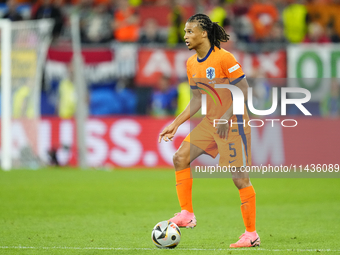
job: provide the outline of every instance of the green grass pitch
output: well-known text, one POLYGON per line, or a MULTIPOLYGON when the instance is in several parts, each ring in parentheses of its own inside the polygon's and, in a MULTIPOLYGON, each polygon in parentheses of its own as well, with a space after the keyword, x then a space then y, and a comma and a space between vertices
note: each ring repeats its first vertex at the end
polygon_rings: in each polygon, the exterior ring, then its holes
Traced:
POLYGON ((124 170, 111 171, 59 169, 49 169, 35 171, 27 170, 0 171, 0 254, 293 254, 297 253, 310 254, 339 254, 340 208, 340 179, 251 179, 257 193, 257 229, 262 241, 260 248, 229 249, 229 244, 238 240, 239 236, 244 230, 240 209, 240 202, 238 192, 230 179, 195 179, 193 187, 193 202, 198 224, 195 229, 182 229, 182 241, 175 250, 161 250, 156 248, 151 241, 151 230, 157 222, 170 218, 179 208, 176 194, 174 173, 168 170, 160 171, 147 169, 123 171, 124 170))

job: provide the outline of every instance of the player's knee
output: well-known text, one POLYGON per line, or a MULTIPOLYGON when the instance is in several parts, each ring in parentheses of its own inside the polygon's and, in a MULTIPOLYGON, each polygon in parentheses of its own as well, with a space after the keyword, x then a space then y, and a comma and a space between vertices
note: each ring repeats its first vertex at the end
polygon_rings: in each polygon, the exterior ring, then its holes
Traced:
POLYGON ((249 178, 233 178, 233 181, 235 185, 238 189, 242 189, 245 188, 252 185, 251 184, 251 183, 249 178))
POLYGON ((186 159, 187 157, 185 154, 179 151, 178 151, 174 154, 173 159, 174 166, 177 170, 177 168, 182 168, 189 164, 186 159))
POLYGON ((181 162, 183 157, 182 157, 180 152, 177 151, 173 156, 173 163, 175 167, 176 168, 180 166, 181 162))

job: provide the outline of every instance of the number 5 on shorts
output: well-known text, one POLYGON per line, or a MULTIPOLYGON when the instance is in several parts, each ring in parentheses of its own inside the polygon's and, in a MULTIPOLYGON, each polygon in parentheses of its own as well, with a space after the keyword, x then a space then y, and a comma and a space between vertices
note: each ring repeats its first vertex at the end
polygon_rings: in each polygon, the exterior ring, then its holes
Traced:
POLYGON ((233 152, 234 153, 230 154, 230 157, 235 157, 236 155, 236 149, 234 148, 235 144, 236 143, 229 143, 229 150, 233 152))

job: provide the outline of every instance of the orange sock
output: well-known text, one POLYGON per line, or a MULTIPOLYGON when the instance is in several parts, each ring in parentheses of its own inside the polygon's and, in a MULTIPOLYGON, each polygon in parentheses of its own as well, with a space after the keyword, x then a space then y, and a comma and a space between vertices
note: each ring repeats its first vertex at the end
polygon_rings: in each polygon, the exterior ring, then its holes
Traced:
POLYGON ((256 230, 255 226, 256 220, 256 194, 254 189, 253 186, 250 186, 239 190, 239 192, 241 200, 241 211, 245 227, 246 227, 246 231, 251 232, 252 232, 256 230))
POLYGON ((192 186, 193 180, 191 176, 191 172, 189 167, 185 169, 175 172, 176 178, 176 188, 179 201, 182 210, 186 210, 190 212, 191 213, 193 212, 192 203, 192 186))

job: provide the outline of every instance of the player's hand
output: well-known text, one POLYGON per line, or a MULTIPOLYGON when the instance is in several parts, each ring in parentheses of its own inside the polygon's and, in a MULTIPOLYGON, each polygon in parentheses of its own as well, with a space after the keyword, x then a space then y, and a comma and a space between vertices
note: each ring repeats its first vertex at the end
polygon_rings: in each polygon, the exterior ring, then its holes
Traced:
POLYGON ((218 134, 220 138, 225 139, 227 139, 229 128, 229 123, 224 123, 226 124, 218 124, 216 125, 217 133, 218 134))
POLYGON ((171 141, 173 141, 173 138, 178 128, 179 127, 173 124, 171 124, 165 128, 159 135, 159 139, 158 142, 160 143, 162 139, 166 142, 171 141))

